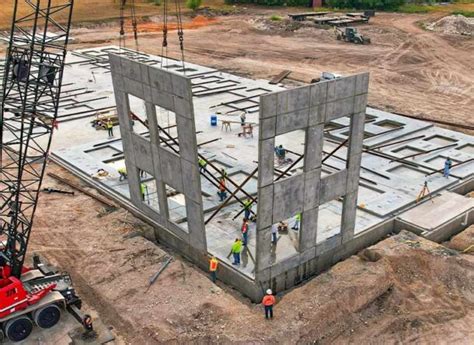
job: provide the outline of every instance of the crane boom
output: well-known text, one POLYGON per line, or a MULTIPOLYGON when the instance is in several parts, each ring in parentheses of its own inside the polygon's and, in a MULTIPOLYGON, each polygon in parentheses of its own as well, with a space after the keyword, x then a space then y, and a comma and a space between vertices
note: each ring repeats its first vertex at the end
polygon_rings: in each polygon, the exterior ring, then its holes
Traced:
POLYGON ((19 279, 21 275, 37 203, 58 111, 66 52, 69 36, 74 0, 15 0, 10 40, 6 56, 3 80, 0 114, 1 137, 0 164, 0 241, 5 243, 0 252, 0 267, 9 268, 9 275, 19 279), (28 5, 19 7, 20 2, 28 5), (27 13, 23 12, 26 6, 27 13))

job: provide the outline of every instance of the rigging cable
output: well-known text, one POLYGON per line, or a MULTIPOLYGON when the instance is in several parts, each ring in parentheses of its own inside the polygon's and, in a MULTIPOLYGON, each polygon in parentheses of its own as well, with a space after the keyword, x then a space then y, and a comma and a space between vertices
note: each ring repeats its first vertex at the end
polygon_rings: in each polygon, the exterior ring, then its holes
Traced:
POLYGON ((138 50, 139 52, 138 39, 138 35, 137 22, 135 6, 135 0, 131 0, 131 10, 132 24, 135 42, 137 52, 138 50))
POLYGON ((184 58, 184 34, 183 27, 181 10, 181 6, 179 0, 175 0, 176 9, 177 25, 177 29, 178 37, 181 53, 181 60, 182 64, 183 74, 186 75, 186 72, 184 58))
POLYGON ((124 25, 125 23, 124 12, 126 1, 127 0, 120 0, 120 24, 119 41, 119 45, 120 51, 125 44, 125 32, 124 25))

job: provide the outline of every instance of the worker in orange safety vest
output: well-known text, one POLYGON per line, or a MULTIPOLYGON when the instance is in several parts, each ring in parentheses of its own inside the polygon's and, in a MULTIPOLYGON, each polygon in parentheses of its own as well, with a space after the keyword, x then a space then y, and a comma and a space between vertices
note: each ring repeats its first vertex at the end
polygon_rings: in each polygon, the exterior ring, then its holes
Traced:
POLYGON ((273 317, 273 307, 276 302, 276 300, 272 293, 272 291, 273 290, 269 289, 266 291, 266 295, 263 298, 262 303, 265 309, 265 318, 268 319, 270 318, 271 320, 273 317))
POLYGON ((210 260, 210 264, 209 269, 211 277, 212 282, 215 283, 217 278, 216 273, 218 266, 218 261, 216 257, 214 256, 212 256, 210 260))

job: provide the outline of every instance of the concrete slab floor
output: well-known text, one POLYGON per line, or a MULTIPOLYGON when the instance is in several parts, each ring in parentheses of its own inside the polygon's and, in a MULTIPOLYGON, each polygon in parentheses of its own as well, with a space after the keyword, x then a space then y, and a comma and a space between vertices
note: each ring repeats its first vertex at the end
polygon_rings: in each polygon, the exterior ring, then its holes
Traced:
MULTIPOLYGON (((377 148, 363 153, 356 223, 356 233, 364 231, 416 205, 416 199, 425 181, 429 184, 431 192, 438 193, 474 177, 474 151, 474 138, 464 134, 439 128, 425 122, 407 118, 375 109, 367 108, 366 138, 364 144, 365 149, 377 148), (435 171, 443 168, 444 158, 449 156, 457 163, 469 162, 453 167, 450 178, 445 178, 435 171), (420 154, 406 159, 410 164, 392 161, 414 154, 420 154), (416 138, 397 145, 396 141, 416 138)), ((89 107, 61 108, 60 116, 68 116, 60 120, 59 129, 54 135, 52 153, 88 177, 100 169, 106 170, 111 174, 98 182, 129 199, 130 195, 126 182, 118 182, 117 168, 124 165, 119 129, 114 128, 114 138, 108 138, 105 131, 96 130, 89 125, 97 110, 115 105, 112 83, 105 55, 111 51, 118 51, 116 47, 80 50, 69 54, 69 64, 65 73, 66 95, 78 102, 84 102, 89 107), (100 56, 104 61, 100 68, 90 62, 90 56, 100 56), (90 93, 74 96, 73 88, 83 88, 90 93), (88 111, 89 117, 82 118, 78 111, 88 111), (93 101, 87 100, 102 97, 93 101)), ((238 107, 247 107, 246 121, 258 125, 258 95, 285 89, 280 85, 270 85, 266 80, 252 80, 192 64, 186 63, 193 71, 187 76, 193 76, 195 117, 198 144, 215 139, 220 139, 202 146, 198 151, 220 168, 224 167, 239 184, 255 169, 258 156, 258 129, 254 130, 253 137, 237 136, 241 131, 238 107), (209 119, 215 114, 219 120, 217 126, 212 126, 209 119), (215 93, 210 89, 223 87, 225 92, 215 93), (230 129, 222 126, 222 121, 229 121, 230 129)), ((240 233, 241 217, 231 220, 241 208, 235 201, 225 207, 218 216, 209 223, 206 229, 208 251, 226 261, 231 243, 240 233)), ((318 243, 340 232, 339 220, 342 210, 341 201, 332 201, 320 209, 320 225, 317 238, 318 243)), ((333 121, 328 126, 323 151, 330 152, 343 140, 347 139, 348 119, 344 117, 333 121)), ((282 235, 273 253, 275 262, 294 255, 297 232, 290 235, 282 235)), ((216 188, 201 177, 205 220, 219 204, 216 188)), ((295 153, 302 153, 304 133, 299 130, 277 137, 277 142, 295 153)), ((324 163, 322 174, 327 175, 345 167, 348 150, 344 147, 324 163)), ((255 232, 251 226, 247 260, 238 269, 249 277, 253 276, 255 252, 255 232)), ((174 125, 176 120, 170 112, 158 109, 158 118, 162 125, 174 125)), ((131 98, 131 105, 138 115, 143 114, 143 108, 140 100, 131 98)), ((160 57, 139 54, 140 58, 149 63, 161 63, 160 57)), ((256 192, 256 179, 251 179, 245 188, 253 196, 256 192)), ((147 134, 147 129, 135 120, 134 132, 147 134)), ((181 65, 168 59, 165 64, 179 66, 170 68, 177 72, 181 65)), ((453 217, 461 211, 454 208, 445 217, 453 217)), ((170 208, 179 215, 184 216, 179 206, 170 208)), ((171 136, 177 135, 175 127, 168 130, 171 136)), ((129 56, 138 56, 133 51, 123 50, 129 56)), ((153 186, 150 182, 151 203, 153 203, 153 186)), ((295 160, 297 155, 289 153, 288 158, 295 160)), ((284 170, 288 163, 277 168, 284 170)))

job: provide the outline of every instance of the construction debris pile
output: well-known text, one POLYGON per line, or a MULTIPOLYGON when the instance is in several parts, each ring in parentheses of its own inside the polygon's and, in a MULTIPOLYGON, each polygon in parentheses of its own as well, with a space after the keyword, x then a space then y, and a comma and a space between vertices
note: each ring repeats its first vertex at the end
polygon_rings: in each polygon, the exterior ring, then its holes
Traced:
POLYGON ((427 29, 438 32, 446 34, 457 34, 470 36, 474 35, 474 18, 468 18, 462 15, 453 15, 444 17, 437 21, 427 26, 427 29))
POLYGON ((264 31, 268 31, 273 33, 294 32, 304 27, 313 26, 311 22, 294 21, 289 19, 282 19, 275 17, 273 18, 263 18, 251 19, 250 22, 257 30, 264 31))

